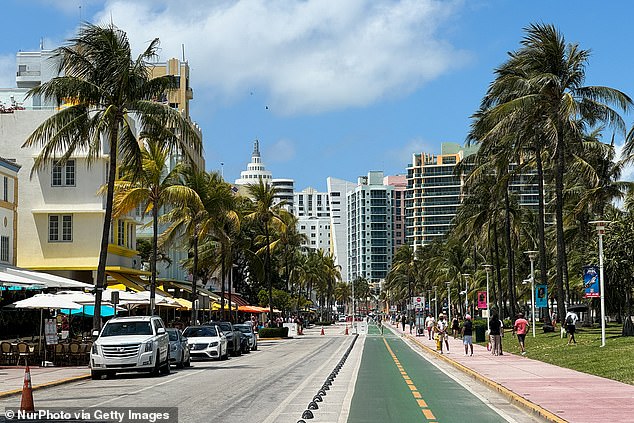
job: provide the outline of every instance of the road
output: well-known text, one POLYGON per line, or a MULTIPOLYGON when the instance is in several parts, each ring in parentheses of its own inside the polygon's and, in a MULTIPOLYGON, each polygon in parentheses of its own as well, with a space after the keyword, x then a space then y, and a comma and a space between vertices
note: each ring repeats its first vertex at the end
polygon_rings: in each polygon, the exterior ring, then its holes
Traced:
MULTIPOLYGON (((145 407, 178 407, 178 422, 268 423, 297 422, 312 399, 352 343, 354 336, 344 336, 342 327, 327 328, 326 336, 321 336, 318 329, 307 331, 308 335, 290 340, 262 342, 258 351, 225 361, 195 361, 190 369, 174 370, 170 375, 153 378, 143 374, 119 374, 114 379, 86 380, 34 392, 36 409, 52 407, 66 408, 145 407)), ((310 421, 323 423, 422 422, 499 422, 532 423, 539 420, 513 405, 503 396, 481 385, 460 372, 411 346, 401 337, 387 330, 383 337, 372 326, 368 335, 359 337, 350 355, 310 421)), ((0 410, 19 406, 20 397, 0 398, 0 410)))
MULTIPOLYGON (((178 407, 179 421, 192 423, 213 421, 230 423, 290 421, 296 422, 315 392, 301 389, 311 384, 321 383, 343 355, 352 341, 352 337, 336 336, 322 336, 316 335, 292 340, 261 342, 257 351, 224 361, 195 361, 189 369, 177 370, 173 368, 170 375, 152 378, 144 374, 119 374, 114 379, 88 380, 34 392, 35 409, 46 407, 178 407), (293 402, 302 404, 299 408, 293 402), (287 407, 279 406, 288 403, 287 407)), ((0 399, 0 409, 19 406, 20 397, 0 399)))

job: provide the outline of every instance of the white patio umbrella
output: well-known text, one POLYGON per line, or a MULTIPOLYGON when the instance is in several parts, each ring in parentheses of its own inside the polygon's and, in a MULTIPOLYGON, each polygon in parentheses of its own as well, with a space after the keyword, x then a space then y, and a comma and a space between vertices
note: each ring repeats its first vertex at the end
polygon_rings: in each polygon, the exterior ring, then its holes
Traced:
MULTIPOLYGON (((43 311, 45 309, 82 309, 81 305, 62 296, 58 296, 53 294, 36 294, 35 296, 15 302, 10 305, 16 308, 33 309, 40 309, 40 336, 38 342, 41 350, 42 331, 43 311)), ((45 361, 46 359, 46 349, 45 351, 45 361)))

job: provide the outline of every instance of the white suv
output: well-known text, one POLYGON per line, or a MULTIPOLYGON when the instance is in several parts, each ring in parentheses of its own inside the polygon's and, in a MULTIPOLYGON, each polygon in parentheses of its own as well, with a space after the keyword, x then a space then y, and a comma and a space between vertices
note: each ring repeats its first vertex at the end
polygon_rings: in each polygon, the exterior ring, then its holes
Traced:
POLYGON ((169 357, 169 339, 162 320, 157 316, 134 316, 110 319, 103 327, 100 334, 96 330, 92 335, 99 335, 92 347, 90 361, 91 375, 93 379, 100 379, 102 375, 114 376, 117 372, 148 371, 155 375, 160 373, 169 374, 170 370, 169 357))

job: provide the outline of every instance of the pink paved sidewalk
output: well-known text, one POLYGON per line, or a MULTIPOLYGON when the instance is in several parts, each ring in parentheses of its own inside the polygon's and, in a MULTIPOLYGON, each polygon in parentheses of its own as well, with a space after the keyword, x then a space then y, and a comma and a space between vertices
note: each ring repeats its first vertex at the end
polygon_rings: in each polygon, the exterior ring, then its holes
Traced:
MULTIPOLYGON (((87 378, 90 374, 90 370, 86 365, 79 367, 30 367, 32 386, 36 389, 40 387, 53 385, 68 382, 82 378, 87 378)), ((0 367, 0 397, 11 395, 15 392, 22 389, 25 375, 25 367, 8 366, 6 367, 0 367)))
MULTIPOLYGON (((450 353, 445 352, 444 357, 464 366, 563 419, 573 423, 607 421, 611 423, 624 422, 634 422, 634 386, 564 368, 505 352, 503 356, 493 356, 484 346, 474 345, 474 356, 465 356, 462 339, 454 339, 450 335, 449 339, 450 353)), ((435 350, 437 344, 426 336, 410 336, 419 343, 435 350)), ((503 339, 503 345, 509 342, 517 343, 517 338, 506 335, 503 339)), ((527 348, 530 352, 530 334, 527 338, 527 348)), ((396 329, 399 333, 403 333, 400 325, 396 329)), ((409 336, 409 325, 404 333, 409 336)), ((570 347, 573 354, 575 347, 570 347)))

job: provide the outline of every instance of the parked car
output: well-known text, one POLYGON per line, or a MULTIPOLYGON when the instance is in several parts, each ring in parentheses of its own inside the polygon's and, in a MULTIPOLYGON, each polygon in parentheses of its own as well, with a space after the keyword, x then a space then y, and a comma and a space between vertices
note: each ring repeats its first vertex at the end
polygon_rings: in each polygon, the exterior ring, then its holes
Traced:
POLYGON ((233 327, 237 329, 247 338, 249 348, 253 351, 257 350, 257 335, 253 332, 253 328, 251 324, 237 324, 233 327))
POLYGON ((183 336, 182 332, 178 329, 174 328, 168 328, 167 331, 169 339, 170 351, 170 362, 176 364, 177 368, 189 367, 191 365, 190 354, 190 350, 187 338, 183 336))
POLYGON ((218 326, 214 325, 205 325, 203 326, 191 326, 186 328, 182 335, 186 337, 189 345, 190 353, 191 357, 215 358, 221 360, 228 358, 228 345, 226 336, 218 326))
POLYGON ((104 326, 100 333, 94 330, 93 335, 98 336, 91 349, 90 360, 91 377, 98 380, 104 375, 113 376, 118 372, 147 371, 157 376, 159 373, 170 374, 169 340, 164 324, 161 318, 157 316, 135 316, 129 317, 111 318, 104 326))
POLYGON ((233 356, 237 356, 242 354, 240 343, 241 336, 241 332, 233 327, 233 325, 231 322, 221 321, 215 321, 207 324, 210 325, 216 325, 220 328, 227 338, 228 348, 229 353, 233 356))

